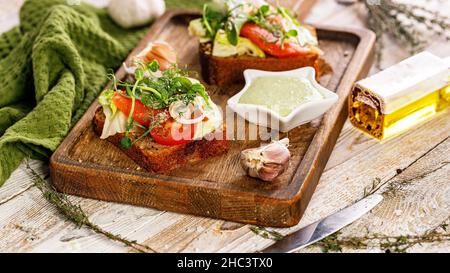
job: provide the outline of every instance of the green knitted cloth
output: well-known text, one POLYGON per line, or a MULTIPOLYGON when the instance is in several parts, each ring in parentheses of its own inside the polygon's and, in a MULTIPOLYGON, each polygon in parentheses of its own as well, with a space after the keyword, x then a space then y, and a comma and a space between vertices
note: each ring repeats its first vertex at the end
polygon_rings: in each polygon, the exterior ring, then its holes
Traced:
POLYGON ((100 9, 84 4, 70 7, 67 0, 29 0, 23 6, 20 13, 21 25, 0 36, 0 187, 25 157, 46 158, 55 150, 72 127, 93 101, 106 82, 108 71, 116 69, 136 45, 147 29, 124 30, 117 26, 109 17, 104 9, 100 9))

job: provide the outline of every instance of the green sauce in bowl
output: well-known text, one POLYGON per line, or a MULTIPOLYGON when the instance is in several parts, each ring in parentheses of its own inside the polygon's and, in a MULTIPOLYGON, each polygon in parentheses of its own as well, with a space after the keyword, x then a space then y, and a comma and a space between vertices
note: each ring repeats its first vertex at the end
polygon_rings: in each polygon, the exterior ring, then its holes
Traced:
POLYGON ((266 76, 255 78, 250 86, 244 94, 239 98, 239 103, 244 104, 250 104, 263 106, 278 113, 281 117, 287 117, 295 109, 301 105, 308 102, 324 99, 324 97, 311 83, 308 79, 286 76, 266 76))

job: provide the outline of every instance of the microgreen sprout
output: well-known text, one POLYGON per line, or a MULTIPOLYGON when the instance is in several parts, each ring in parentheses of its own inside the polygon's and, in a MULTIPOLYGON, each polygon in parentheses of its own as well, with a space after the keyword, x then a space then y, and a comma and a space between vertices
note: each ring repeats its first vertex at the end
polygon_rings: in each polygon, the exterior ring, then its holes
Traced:
POLYGON ((204 86, 200 83, 194 82, 189 78, 188 72, 179 68, 175 65, 164 71, 160 71, 160 64, 156 61, 145 63, 138 63, 134 74, 135 82, 118 81, 114 75, 110 75, 115 93, 119 94, 125 98, 131 100, 131 105, 130 110, 127 114, 126 132, 120 142, 120 146, 124 149, 128 149, 148 135, 157 126, 163 122, 168 118, 157 115, 153 117, 148 127, 138 124, 135 118, 136 105, 138 102, 152 110, 166 109, 173 103, 180 100, 186 104, 192 103, 197 96, 202 97, 209 104, 209 97, 204 86), (145 133, 133 141, 130 135, 130 131, 136 126, 140 127, 145 130, 145 133))

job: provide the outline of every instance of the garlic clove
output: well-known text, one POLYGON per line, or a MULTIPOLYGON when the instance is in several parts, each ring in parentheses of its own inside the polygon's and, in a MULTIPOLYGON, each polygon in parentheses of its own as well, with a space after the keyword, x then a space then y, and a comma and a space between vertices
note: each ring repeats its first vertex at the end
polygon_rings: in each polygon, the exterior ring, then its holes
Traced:
POLYGON ((252 177, 258 178, 264 181, 273 181, 287 170, 291 157, 291 155, 287 147, 289 143, 289 139, 284 139, 281 141, 277 141, 265 146, 262 146, 258 148, 248 149, 241 152, 240 163, 246 173, 252 177))
POLYGON ((271 145, 266 146, 266 147, 262 152, 262 156, 266 163, 283 164, 285 164, 290 158, 290 153, 286 146, 283 145, 276 142, 271 145))
POLYGON ((263 164, 261 168, 259 169, 257 177, 264 181, 270 182, 274 180, 279 176, 284 173, 284 172, 287 168, 286 165, 273 163, 266 163, 268 164, 263 164))
MULTIPOLYGON (((247 172, 258 168, 258 164, 262 163, 259 159, 260 155, 259 154, 259 148, 255 148, 253 149, 248 149, 241 152, 240 162, 245 171, 247 172)), ((253 177, 255 176, 251 175, 249 175, 253 177)))

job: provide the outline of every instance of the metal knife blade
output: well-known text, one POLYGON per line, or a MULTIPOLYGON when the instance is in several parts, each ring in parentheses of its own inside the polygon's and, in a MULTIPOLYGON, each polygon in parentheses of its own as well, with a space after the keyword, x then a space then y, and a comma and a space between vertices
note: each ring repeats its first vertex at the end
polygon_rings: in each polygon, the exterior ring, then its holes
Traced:
POLYGON ((334 233, 355 221, 371 210, 384 199, 380 194, 375 194, 365 198, 350 206, 323 219, 309 225, 287 236, 261 252, 264 253, 287 253, 296 251, 312 244, 334 233))

